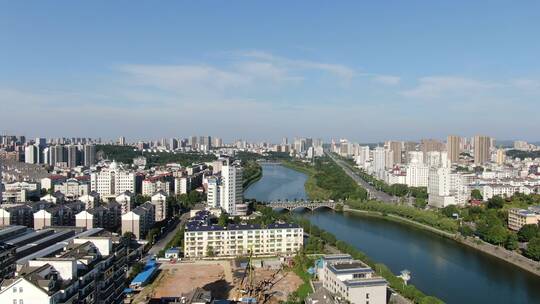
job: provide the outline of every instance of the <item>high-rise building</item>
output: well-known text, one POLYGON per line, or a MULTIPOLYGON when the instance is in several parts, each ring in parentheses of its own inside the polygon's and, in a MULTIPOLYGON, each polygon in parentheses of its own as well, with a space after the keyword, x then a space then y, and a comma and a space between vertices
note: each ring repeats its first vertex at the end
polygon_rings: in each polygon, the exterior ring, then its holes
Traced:
POLYGON ((481 165, 489 161, 490 152, 491 144, 492 143, 491 138, 487 136, 478 135, 474 137, 474 163, 478 165, 481 165))
POLYGON ((73 168, 77 166, 78 164, 78 151, 76 146, 74 145, 68 145, 67 148, 67 163, 69 168, 73 168))
POLYGON ((421 146, 424 156, 426 156, 428 152, 437 151, 439 152, 444 150, 444 146, 443 143, 437 140, 433 139, 424 139, 422 140, 421 141, 421 146))
POLYGON ((124 145, 126 144, 126 138, 124 136, 120 136, 122 137, 119 137, 118 142, 118 144, 123 146, 124 145))
POLYGON ((506 155, 504 149, 500 148, 497 150, 496 157, 496 161, 498 165, 502 165, 504 164, 506 159, 506 155))
POLYGON ((93 144, 88 144, 84 146, 84 166, 89 167, 94 165, 96 161, 96 146, 93 144))
POLYGON ((135 173, 122 169, 116 162, 112 162, 108 168, 104 168, 99 172, 95 172, 91 174, 91 191, 95 191, 102 197, 109 197, 114 198, 118 195, 126 191, 133 193, 135 193, 135 173))
POLYGON ((64 147, 61 145, 54 145, 49 147, 49 163, 52 167, 57 165, 57 163, 62 163, 66 161, 64 157, 64 147))
POLYGON ((451 135, 447 137, 447 152, 448 158, 451 163, 456 163, 458 162, 461 149, 460 136, 451 135))
POLYGON ((385 169, 386 165, 386 160, 385 149, 382 147, 376 147, 373 152, 373 169, 375 174, 380 178, 382 175, 385 169))
POLYGON ((219 208, 220 206, 220 180, 216 177, 209 177, 208 180, 207 201, 209 206, 215 208, 219 208))
POLYGON ((242 169, 240 165, 234 163, 230 163, 228 159, 224 161, 221 171, 220 203, 221 206, 228 214, 235 215, 237 214, 237 205, 243 204, 243 180, 242 169))
POLYGON ((169 143, 169 149, 172 150, 176 150, 178 147, 178 140, 175 138, 170 138, 169 143))
POLYGON ((38 163, 39 157, 39 148, 34 145, 29 145, 25 147, 25 163, 31 164, 35 164, 38 163))
POLYGON ((393 156, 393 164, 401 164, 403 163, 402 156, 402 146, 403 146, 402 142, 396 141, 390 141, 387 146, 388 146, 389 149, 392 150, 393 156))

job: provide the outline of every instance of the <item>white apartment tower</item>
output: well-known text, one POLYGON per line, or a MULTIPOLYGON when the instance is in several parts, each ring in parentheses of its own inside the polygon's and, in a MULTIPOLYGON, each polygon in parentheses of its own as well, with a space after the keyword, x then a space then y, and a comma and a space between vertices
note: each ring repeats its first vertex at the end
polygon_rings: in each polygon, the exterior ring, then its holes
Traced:
POLYGON ((218 178, 216 177, 209 177, 208 180, 207 201, 208 205, 213 208, 217 208, 221 207, 220 204, 220 182, 218 178))
POLYGON ((237 214, 236 206, 243 203, 243 180, 242 169, 239 164, 231 163, 228 159, 224 161, 221 172, 220 201, 221 208, 225 210, 228 214, 235 215, 237 214))
POLYGON ((385 170, 386 162, 386 156, 385 149, 382 147, 376 147, 373 152, 373 168, 375 175, 379 177, 380 178, 383 174, 385 170))
POLYGON ((91 174, 91 191, 95 191, 103 197, 112 197, 114 198, 118 195, 126 191, 133 193, 135 193, 135 173, 124 170, 115 162, 112 162, 108 168, 104 168, 99 172, 95 172, 91 174))

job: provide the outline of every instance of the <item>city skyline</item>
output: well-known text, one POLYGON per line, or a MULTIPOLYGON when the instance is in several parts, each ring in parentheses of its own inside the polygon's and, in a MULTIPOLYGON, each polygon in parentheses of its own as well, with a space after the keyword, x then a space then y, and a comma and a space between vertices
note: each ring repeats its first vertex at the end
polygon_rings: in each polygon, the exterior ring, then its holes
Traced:
POLYGON ((473 135, 470 131, 503 139, 539 140, 534 131, 538 126, 534 114, 535 104, 540 96, 540 66, 535 56, 540 52, 540 42, 532 38, 540 22, 534 16, 539 4, 531 1, 518 6, 502 2, 491 2, 487 12, 485 4, 459 1, 445 4, 414 1, 390 6, 379 4, 343 3, 312 8, 308 2, 289 4, 287 10, 261 3, 234 2, 215 10, 215 3, 136 4, 96 2, 81 4, 64 3, 58 10, 45 10, 45 4, 3 3, 0 10, 3 51, 0 57, 0 102, 4 115, 2 128, 14 133, 32 134, 38 128, 44 136, 77 135, 95 137, 114 131, 129 138, 173 137, 177 134, 215 134, 229 141, 239 136, 250 140, 278 140, 285 134, 295 133, 324 138, 339 136, 365 142, 376 142, 388 139, 444 138, 449 134, 473 135), (97 13, 101 22, 94 22, 97 13))

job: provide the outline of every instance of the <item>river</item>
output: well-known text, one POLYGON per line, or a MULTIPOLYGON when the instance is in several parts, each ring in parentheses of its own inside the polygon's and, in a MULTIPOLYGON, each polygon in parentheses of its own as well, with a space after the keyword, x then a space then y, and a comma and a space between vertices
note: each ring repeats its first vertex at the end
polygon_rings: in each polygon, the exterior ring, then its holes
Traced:
MULTIPOLYGON (((540 303, 540 278, 498 259, 429 232, 400 223, 348 213, 343 214, 320 210, 322 211, 300 213, 318 226, 332 233, 339 239, 346 241, 364 252, 374 260, 386 264, 396 274, 405 269, 410 270, 412 275, 411 283, 427 294, 436 296, 448 303, 540 303)), ((263 177, 246 190, 245 197, 265 201, 306 198, 306 194, 303 186, 307 178, 304 174, 278 165, 263 165, 263 177)))

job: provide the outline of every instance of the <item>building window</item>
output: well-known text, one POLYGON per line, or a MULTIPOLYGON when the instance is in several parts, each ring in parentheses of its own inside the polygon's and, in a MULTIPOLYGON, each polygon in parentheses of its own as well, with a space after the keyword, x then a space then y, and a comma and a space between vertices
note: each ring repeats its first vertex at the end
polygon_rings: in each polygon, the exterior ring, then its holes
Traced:
POLYGON ((369 299, 369 293, 366 293, 366 299, 369 299))
POLYGON ((19 302, 19 304, 24 304, 24 303, 23 299, 20 299, 19 302))
POLYGON ((23 287, 19 287, 19 292, 22 293, 23 291, 23 287))
POLYGON ((16 293, 17 291, 17 287, 13 287, 13 293, 16 293))

